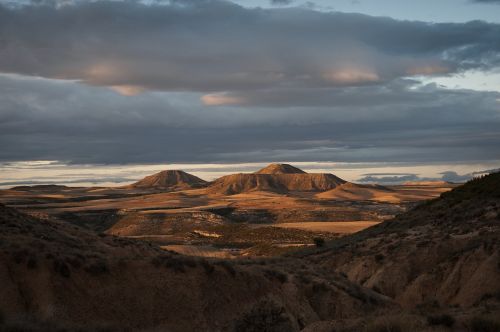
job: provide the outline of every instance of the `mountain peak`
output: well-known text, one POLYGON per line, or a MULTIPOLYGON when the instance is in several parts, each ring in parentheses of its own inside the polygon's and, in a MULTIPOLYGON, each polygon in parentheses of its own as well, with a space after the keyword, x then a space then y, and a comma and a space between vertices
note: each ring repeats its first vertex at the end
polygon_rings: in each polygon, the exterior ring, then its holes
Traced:
POLYGON ((274 163, 276 164, 271 164, 254 173, 259 174, 305 174, 306 172, 300 169, 288 164, 284 164, 274 163))
POLYGON ((205 185, 206 181, 186 172, 179 170, 165 170, 146 177, 139 181, 131 185, 136 188, 157 188, 161 189, 172 188, 178 188, 183 189, 200 187, 205 185))

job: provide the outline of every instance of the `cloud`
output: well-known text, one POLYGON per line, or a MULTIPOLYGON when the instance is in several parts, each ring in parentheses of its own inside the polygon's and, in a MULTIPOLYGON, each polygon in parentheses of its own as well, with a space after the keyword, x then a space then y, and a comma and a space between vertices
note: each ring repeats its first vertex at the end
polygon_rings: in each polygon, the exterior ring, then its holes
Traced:
POLYGON ((367 174, 361 178, 357 180, 357 182, 366 183, 374 183, 393 184, 397 184, 412 181, 418 181, 422 179, 415 174, 393 175, 380 176, 376 174, 367 174))
POLYGON ((472 174, 468 174, 460 175, 453 171, 448 171, 446 172, 442 172, 441 175, 442 175, 441 179, 448 182, 458 182, 456 183, 464 182, 470 180, 473 176, 472 174))
POLYGON ((473 68, 487 71, 500 65, 500 25, 477 21, 467 23, 439 24, 403 21, 365 15, 317 11, 305 8, 246 8, 227 1, 207 0, 184 1, 42 1, 36 5, 0 6, 0 161, 27 160, 58 160, 74 163, 232 162, 281 160, 308 161, 387 162, 393 161, 416 162, 494 160, 500 155, 500 93, 441 88, 435 84, 421 85, 415 76, 454 73, 473 68))
POLYGON ((401 184, 406 182, 419 181, 444 181, 454 183, 462 183, 470 180, 475 177, 500 171, 500 169, 489 169, 487 170, 473 172, 461 175, 454 171, 447 171, 439 173, 441 177, 422 177, 417 174, 407 173, 409 174, 393 173, 375 173, 365 174, 360 178, 355 182, 367 183, 392 184, 401 184))
POLYGON ((207 0, 151 2, 146 3, 138 1, 76 1, 72 2, 44 1, 41 5, 11 6, 0 6, 0 72, 80 81, 90 85, 107 86, 127 95, 147 90, 216 93, 286 88, 319 89, 341 86, 356 86, 368 84, 383 84, 405 76, 455 73, 469 69, 489 70, 500 65, 500 25, 481 22, 432 24, 421 22, 400 21, 384 17, 373 17, 351 13, 321 12, 305 8, 245 8, 227 1, 207 0))
POLYGON ((294 2, 292 1, 294 0, 270 0, 271 5, 279 5, 277 6, 289 5, 294 2))
POLYGON ((490 160, 500 155, 500 114, 497 99, 500 93, 442 89, 434 85, 415 86, 403 81, 382 87, 368 86, 307 91, 299 90, 260 91, 255 94, 245 93, 245 107, 228 103, 231 99, 209 99, 213 105, 207 108, 200 100, 205 95, 194 92, 146 92, 133 96, 124 96, 104 87, 95 87, 76 82, 12 75, 0 75, 0 90, 9 93, 0 93, 0 161, 25 160, 58 160, 79 163, 221 162, 266 162, 272 160, 311 161, 387 162, 394 161, 417 162, 490 160))
POLYGON ((222 94, 218 93, 220 94, 208 94, 201 97, 201 101, 202 101, 204 105, 211 106, 236 105, 244 105, 245 103, 245 99, 241 97, 234 96, 230 96, 226 94, 222 94))
POLYGON ((479 3, 496 4, 500 4, 500 0, 471 0, 474 2, 479 3))
POLYGON ((31 179, 10 181, 0 182, 0 187, 11 187, 27 185, 46 185, 50 184, 67 185, 87 183, 95 184, 108 183, 124 183, 133 182, 133 179, 118 177, 109 177, 103 176, 99 178, 81 178, 73 180, 50 179, 44 180, 39 180, 31 179))

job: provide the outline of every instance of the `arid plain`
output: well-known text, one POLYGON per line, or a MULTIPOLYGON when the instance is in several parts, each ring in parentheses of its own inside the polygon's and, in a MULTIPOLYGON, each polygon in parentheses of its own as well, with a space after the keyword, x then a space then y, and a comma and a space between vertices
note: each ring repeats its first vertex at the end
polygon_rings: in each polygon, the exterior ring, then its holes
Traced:
POLYGON ((254 173, 229 174, 210 183, 180 170, 166 170, 147 177, 131 185, 111 188, 89 187, 70 187, 54 185, 24 186, 0 191, 0 202, 19 209, 35 216, 55 218, 102 233, 151 241, 167 249, 193 255, 224 257, 275 255, 304 246, 314 245, 314 239, 320 238, 328 240, 358 231, 391 218, 423 200, 434 198, 456 186, 451 183, 439 182, 408 183, 395 186, 363 185, 348 182, 328 173, 307 173, 291 165, 283 164, 272 164, 254 173))

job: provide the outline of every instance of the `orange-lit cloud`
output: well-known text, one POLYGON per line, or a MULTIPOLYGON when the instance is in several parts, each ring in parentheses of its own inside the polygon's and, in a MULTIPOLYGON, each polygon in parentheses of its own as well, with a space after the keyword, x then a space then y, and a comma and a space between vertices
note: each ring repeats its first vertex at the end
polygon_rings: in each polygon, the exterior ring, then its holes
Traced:
POLYGON ((145 91, 144 87, 129 85, 117 85, 115 86, 111 86, 110 89, 124 96, 134 96, 139 94, 145 91))
POLYGON ((201 100, 204 105, 211 106, 237 105, 240 105, 245 103, 244 99, 240 97, 231 96, 224 94, 208 94, 201 97, 201 100))
POLYGON ((343 68, 341 69, 333 69, 326 72, 322 75, 323 79, 333 83, 342 85, 351 84, 362 83, 375 82, 380 79, 377 73, 371 70, 368 70, 356 68, 343 68))

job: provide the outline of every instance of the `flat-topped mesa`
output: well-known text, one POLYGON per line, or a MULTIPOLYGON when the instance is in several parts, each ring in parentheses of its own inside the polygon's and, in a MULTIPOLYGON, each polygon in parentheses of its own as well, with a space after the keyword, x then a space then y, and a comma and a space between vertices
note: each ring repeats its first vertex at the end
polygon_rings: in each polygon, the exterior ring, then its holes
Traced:
POLYGON ((257 174, 306 174, 306 172, 300 169, 288 164, 271 164, 254 173, 257 174))
POLYGON ((257 191, 263 191, 279 193, 284 193, 296 191, 299 192, 318 192, 330 190, 346 182, 333 174, 323 173, 307 173, 290 165, 282 164, 272 164, 255 173, 247 174, 235 174, 222 177, 214 181, 207 189, 207 193, 229 195, 257 191))
POLYGON ((131 185, 131 187, 136 188, 143 188, 166 189, 180 189, 199 188, 205 186, 207 182, 193 175, 180 170, 165 170, 152 175, 148 176, 137 182, 131 185))

